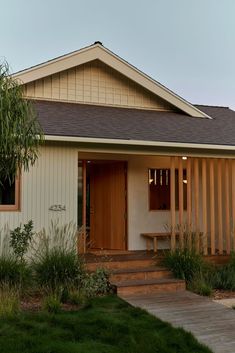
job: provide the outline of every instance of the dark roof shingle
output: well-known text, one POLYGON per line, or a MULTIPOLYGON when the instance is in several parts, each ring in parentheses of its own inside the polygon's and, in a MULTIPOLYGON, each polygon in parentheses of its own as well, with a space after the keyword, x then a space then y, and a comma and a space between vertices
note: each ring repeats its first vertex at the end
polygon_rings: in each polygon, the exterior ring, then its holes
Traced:
POLYGON ((39 100, 34 102, 39 121, 46 135, 82 137, 134 140, 172 142, 225 145, 231 145, 235 146, 235 112, 225 107, 195 106, 214 119, 198 118, 193 118, 182 113, 170 112, 165 112, 125 108, 69 103, 46 101, 39 100))

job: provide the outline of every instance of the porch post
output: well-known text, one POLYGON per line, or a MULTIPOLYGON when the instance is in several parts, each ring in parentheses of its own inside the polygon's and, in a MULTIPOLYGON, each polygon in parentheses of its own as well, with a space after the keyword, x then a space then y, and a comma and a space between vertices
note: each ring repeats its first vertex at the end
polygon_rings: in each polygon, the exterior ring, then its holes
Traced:
POLYGON ((225 230, 226 238, 226 250, 227 254, 230 254, 231 245, 230 242, 231 231, 230 226, 230 208, 229 185, 229 163, 228 159, 225 159, 225 218, 226 226, 225 230))
POLYGON ((187 161, 187 222, 188 240, 190 248, 192 244, 192 233, 191 235, 192 229, 192 190, 191 165, 191 158, 188 158, 187 161))
POLYGON ((82 167, 83 173, 83 197, 82 219, 82 226, 83 232, 82 230, 83 242, 83 251, 85 254, 86 250, 86 197, 87 199, 86 194, 86 162, 87 161, 83 160, 83 169, 82 167))
POLYGON ((218 159, 217 162, 217 170, 218 168, 217 175, 217 179, 218 177, 217 184, 218 202, 218 232, 219 250, 219 254, 222 254, 223 252, 223 237, 222 218, 222 166, 221 159, 218 159))
POLYGON ((233 243, 233 250, 235 250, 235 160, 232 160, 232 225, 233 243))
POLYGON ((175 210, 175 157, 171 157, 170 178, 170 196, 171 214, 171 250, 174 250, 176 241, 175 240, 175 223, 176 219, 175 210))
POLYGON ((183 186, 183 162, 181 157, 179 157, 178 160, 178 175, 179 193, 179 244, 181 248, 183 245, 184 240, 183 237, 183 215, 184 209, 183 186))
POLYGON ((211 251, 211 255, 214 255, 215 253, 215 199, 214 180, 214 160, 212 159, 210 159, 210 201, 210 235, 211 251))
POLYGON ((208 237, 207 230, 207 170, 206 169, 207 165, 206 160, 204 157, 202 160, 202 212, 203 230, 203 251, 204 255, 207 255, 207 235, 208 237))
POLYGON ((199 240, 200 242, 199 235, 199 163, 198 158, 195 158, 194 161, 194 190, 195 208, 195 243, 196 251, 199 251, 200 247, 199 240))

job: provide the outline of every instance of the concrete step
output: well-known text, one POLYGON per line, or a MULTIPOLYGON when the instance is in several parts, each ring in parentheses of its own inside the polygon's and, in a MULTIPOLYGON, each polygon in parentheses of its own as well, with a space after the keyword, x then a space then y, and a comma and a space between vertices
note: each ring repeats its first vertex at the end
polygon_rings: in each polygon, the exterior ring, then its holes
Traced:
POLYGON ((165 278, 161 279, 157 279, 137 280, 133 280, 118 282, 112 282, 112 284, 116 286, 118 295, 122 295, 145 294, 149 294, 167 292, 182 291, 186 289, 185 282, 186 281, 170 278, 165 278))
POLYGON ((161 267, 153 266, 150 267, 136 268, 134 268, 113 270, 113 271, 110 276, 110 281, 113 282, 120 282, 134 280, 138 280, 157 279, 168 278, 172 278, 172 273, 166 269, 161 267))

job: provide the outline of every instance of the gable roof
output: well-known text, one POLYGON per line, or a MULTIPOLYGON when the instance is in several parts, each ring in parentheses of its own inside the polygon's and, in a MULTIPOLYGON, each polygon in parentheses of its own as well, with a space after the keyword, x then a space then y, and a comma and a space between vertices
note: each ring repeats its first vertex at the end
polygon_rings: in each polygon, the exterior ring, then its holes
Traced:
POLYGON ((216 146, 218 147, 227 146, 227 149, 231 149, 231 146, 235 146, 235 111, 225 107, 195 106, 201 110, 214 118, 212 119, 204 119, 192 118, 183 113, 169 112, 164 112, 149 110, 142 110, 127 108, 110 107, 80 104, 35 100, 34 103, 38 117, 45 134, 48 135, 47 139, 54 140, 89 142, 97 142, 122 144, 156 145, 160 146, 161 144, 178 147, 178 145, 196 147, 203 144, 205 148, 216 146))
POLYGON ((13 77, 17 79, 24 84, 64 71, 94 60, 99 60, 143 87, 154 94, 163 99, 191 117, 210 118, 210 116, 185 100, 161 84, 148 76, 103 46, 100 42, 97 42, 92 45, 46 62, 14 74, 13 77))

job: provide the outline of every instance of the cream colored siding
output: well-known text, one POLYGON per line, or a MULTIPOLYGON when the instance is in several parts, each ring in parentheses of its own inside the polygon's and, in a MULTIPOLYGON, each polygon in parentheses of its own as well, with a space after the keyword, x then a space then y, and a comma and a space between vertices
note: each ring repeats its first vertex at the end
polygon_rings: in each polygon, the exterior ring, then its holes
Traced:
POLYGON ((97 60, 76 67, 27 84, 25 87, 25 96, 34 98, 58 100, 83 103, 140 108, 159 110, 173 110, 172 106, 159 97, 148 91, 136 83, 132 81, 108 66, 97 60))
POLYGON ((50 147, 48 146, 41 149, 39 158, 36 165, 27 172, 22 174, 21 199, 21 212, 0 212, 0 221, 1 229, 4 225, 8 224, 11 229, 32 219, 37 231, 48 226, 51 220, 58 220, 62 225, 71 221, 77 223, 77 164, 78 158, 77 149, 66 147, 50 147), (65 205, 66 211, 52 211, 48 209, 53 205, 65 205))

